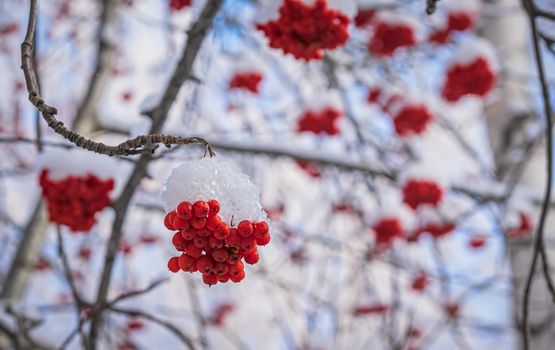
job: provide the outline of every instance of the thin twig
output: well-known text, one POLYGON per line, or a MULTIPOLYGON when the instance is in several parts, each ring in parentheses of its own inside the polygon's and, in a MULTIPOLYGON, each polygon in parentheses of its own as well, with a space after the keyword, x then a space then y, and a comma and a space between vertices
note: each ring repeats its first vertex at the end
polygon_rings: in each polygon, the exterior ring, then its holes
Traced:
MULTIPOLYGON (((97 153, 110 156, 119 155, 132 155, 144 153, 154 153, 161 143, 169 148, 172 145, 178 145, 198 143, 203 144, 212 157, 214 154, 209 145, 204 139, 197 137, 190 137, 186 138, 168 135, 157 134, 159 132, 152 132, 148 135, 141 135, 121 143, 115 146, 110 146, 103 143, 94 141, 83 136, 65 127, 64 123, 56 119, 57 109, 45 103, 40 94, 35 69, 32 64, 33 41, 35 36, 37 17, 37 0, 31 0, 29 19, 26 36, 24 41, 21 45, 22 70, 23 70, 30 102, 36 107, 48 125, 53 131, 81 148, 97 153)), ((154 110, 146 113, 153 118, 154 110)))
POLYGON ((192 350, 196 349, 192 339, 186 335, 180 330, 171 323, 160 319, 148 313, 135 309, 127 309, 119 308, 112 306, 108 309, 116 313, 123 314, 133 317, 138 317, 143 318, 159 325, 169 330, 181 340, 187 347, 187 348, 192 350))
MULTIPOLYGON (((546 187, 538 225, 535 236, 534 246, 532 255, 532 259, 528 273, 523 296, 521 331, 524 349, 528 350, 530 347, 528 318, 529 314, 529 307, 531 291, 538 258, 541 257, 543 262, 543 272, 549 287, 553 288, 550 278, 551 278, 544 242, 544 230, 545 224, 548 214, 552 188, 553 168, 553 142, 552 137, 553 129, 553 125, 551 117, 552 110, 550 101, 549 90, 545 76, 543 60, 539 44, 539 39, 534 10, 536 10, 535 5, 532 0, 523 0, 524 7, 528 15, 532 32, 532 39, 534 47, 534 52, 538 73, 540 80, 546 123, 545 131, 546 145, 546 187)), ((555 290, 551 289, 552 296, 555 297, 555 290)))
POLYGON ((115 305, 115 304, 127 299, 139 296, 147 293, 153 290, 164 283, 168 281, 168 278, 164 278, 155 281, 145 288, 140 290, 133 291, 126 293, 123 294, 119 296, 109 303, 111 305, 115 305))

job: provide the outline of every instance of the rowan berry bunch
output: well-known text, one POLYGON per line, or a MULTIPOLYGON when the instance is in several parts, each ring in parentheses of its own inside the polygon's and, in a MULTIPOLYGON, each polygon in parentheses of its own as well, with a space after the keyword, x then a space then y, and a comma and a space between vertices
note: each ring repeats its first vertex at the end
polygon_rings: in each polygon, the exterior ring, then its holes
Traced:
POLYGON ((442 95, 448 102, 455 102, 466 95, 473 95, 483 97, 487 95, 495 86, 497 77, 488 60, 482 57, 478 57, 468 64, 455 64, 447 72, 442 91, 442 95))
POLYGON ((404 202, 413 209, 417 209, 420 205, 428 205, 437 207, 443 198, 443 189, 437 182, 424 179, 409 179, 404 185, 402 189, 404 202))
POLYGON ((445 25, 444 27, 437 29, 431 33, 428 40, 431 42, 438 44, 446 44, 451 42, 452 37, 455 32, 459 32, 472 30, 475 26, 478 18, 478 13, 474 11, 470 10, 465 11, 461 10, 459 11, 453 11, 448 13, 445 25))
POLYGON ((42 196, 46 201, 50 221, 62 225, 68 226, 72 232, 89 231, 96 221, 95 214, 99 212, 111 204, 109 193, 114 189, 114 181, 110 179, 104 181, 92 174, 84 176, 69 176, 61 180, 52 180, 49 176, 48 170, 42 170, 39 180, 39 183, 42 189, 42 196))
POLYGON ((339 110, 331 107, 328 107, 320 111, 308 110, 303 113, 298 121, 297 131, 302 132, 308 132, 316 134, 326 134, 331 136, 338 135, 340 131, 339 121, 342 114, 339 110))
POLYGON ((249 264, 256 264, 259 260, 258 246, 266 246, 270 241, 269 225, 265 222, 253 222, 246 220, 240 221, 236 227, 223 221, 219 215, 220 205, 217 200, 213 199, 208 201, 198 201, 194 203, 184 201, 166 215, 164 221, 165 227, 172 231, 177 231, 172 238, 172 242, 177 251, 183 252, 180 256, 170 258, 168 262, 168 269, 176 274, 180 269, 187 272, 201 272, 204 283, 211 285, 231 281, 237 283, 245 278, 245 274, 243 261, 249 264))
POLYGON ((170 0, 169 7, 170 5, 170 10, 174 11, 178 11, 190 6, 192 2, 192 0, 170 0))
POLYGON ((344 44, 349 38, 348 28, 349 18, 341 12, 329 7, 326 0, 317 0, 310 6, 298 0, 284 0, 279 10, 280 15, 278 19, 257 25, 257 29, 261 30, 269 40, 270 47, 283 50, 287 54, 292 54, 295 58, 304 60, 323 59, 324 49, 334 49, 344 44))
POLYGON ((392 56, 398 49, 410 47, 417 43, 417 38, 416 33, 413 27, 404 23, 390 23, 386 21, 382 21, 375 24, 374 34, 368 44, 368 48, 369 52, 377 56, 384 57, 392 56))
POLYGON ((248 71, 244 72, 239 72, 235 74, 232 78, 229 83, 229 89, 240 89, 244 90, 249 91, 257 95, 260 91, 259 85, 263 79, 262 75, 258 72, 254 71, 248 71))

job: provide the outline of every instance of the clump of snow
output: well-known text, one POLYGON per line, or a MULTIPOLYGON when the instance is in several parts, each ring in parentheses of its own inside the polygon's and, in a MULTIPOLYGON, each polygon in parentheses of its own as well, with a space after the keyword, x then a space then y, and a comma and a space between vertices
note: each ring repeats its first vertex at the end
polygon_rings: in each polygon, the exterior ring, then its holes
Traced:
POLYGON ((226 222, 235 224, 243 220, 258 221, 267 221, 267 217, 260 202, 260 192, 257 186, 253 184, 249 177, 241 172, 238 168, 229 162, 216 158, 204 158, 199 160, 188 161, 174 169, 167 180, 162 195, 162 199, 165 205, 166 211, 174 210, 182 201, 196 202, 194 201, 215 199, 219 201, 221 208, 219 215, 226 222))
POLYGON ((92 174, 101 179, 108 179, 113 178, 119 165, 116 159, 103 155, 80 149, 47 148, 39 157, 37 161, 37 170, 47 169, 49 172, 49 177, 53 180, 60 180, 70 176, 84 176, 88 174, 92 174))
POLYGON ((372 224, 374 224, 381 219, 387 217, 397 218, 401 223, 404 229, 408 231, 412 230, 415 225, 415 218, 414 213, 403 201, 403 199, 399 191, 385 191, 380 194, 381 196, 379 207, 372 219, 372 224))
POLYGON ((450 66, 457 65, 470 65, 479 58, 485 58, 488 62, 492 70, 497 71, 499 70, 499 66, 495 49, 487 40, 478 38, 466 38, 457 49, 454 53, 450 66))

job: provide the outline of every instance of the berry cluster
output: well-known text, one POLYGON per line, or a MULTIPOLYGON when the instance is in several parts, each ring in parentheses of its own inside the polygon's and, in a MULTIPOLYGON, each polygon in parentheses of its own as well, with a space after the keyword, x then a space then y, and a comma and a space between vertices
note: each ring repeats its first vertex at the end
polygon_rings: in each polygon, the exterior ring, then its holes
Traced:
POLYGON ((395 23, 381 22, 376 24, 373 35, 368 44, 368 51, 376 56, 385 57, 393 56, 394 52, 401 48, 411 47, 416 44, 417 41, 416 34, 413 28, 409 25, 401 23, 395 23))
POLYGON ((469 11, 458 11, 449 13, 447 18, 446 25, 444 28, 437 29, 431 33, 428 39, 431 42, 439 44, 445 44, 450 42, 452 37, 453 33, 459 31, 467 31, 471 30, 475 27, 477 18, 477 14, 473 12, 469 11))
POLYGON ((188 272, 200 272, 205 283, 209 285, 228 282, 230 280, 236 283, 244 279, 245 275, 242 259, 248 264, 256 264, 260 258, 256 245, 265 246, 270 242, 269 228, 267 222, 251 222, 246 220, 239 222, 236 228, 225 223, 218 214, 220 210, 220 203, 213 199, 208 201, 198 201, 193 204, 186 201, 182 202, 173 210, 166 215, 164 221, 165 227, 172 231, 177 231, 172 238, 172 242, 175 248, 183 253, 178 257, 169 258, 168 265, 169 270, 175 273, 181 270, 188 272))
POLYGON ((436 207, 441 201, 443 197, 443 190, 441 186, 435 182, 430 180, 416 179, 411 179, 405 183, 402 190, 403 194, 403 201, 413 209, 417 209, 420 205, 430 205, 436 207))
POLYGON ((304 112, 298 121, 297 131, 302 132, 308 132, 318 134, 336 135, 340 133, 339 120, 342 114, 339 110, 331 107, 327 107, 319 112, 308 110, 304 112))
POLYGON ((510 238, 522 238, 530 236, 532 234, 533 226, 532 221, 529 215, 521 211, 519 213, 519 221, 518 225, 507 230, 506 235, 510 238))
POLYGON ((383 248, 389 247, 392 242, 395 238, 404 238, 404 229, 401 223, 397 218, 393 217, 384 217, 374 224, 373 229, 376 235, 376 243, 378 247, 383 248))
POLYGON ((377 10, 375 9, 369 8, 371 9, 363 9, 359 10, 354 19, 355 25, 360 28, 365 27, 371 24, 375 18, 376 14, 377 14, 377 10))
POLYGON ((427 126, 433 119, 433 116, 425 104, 416 104, 414 105, 406 105, 394 116, 393 121, 396 133, 401 137, 408 136, 412 134, 421 134, 425 131, 427 126))
POLYGON ((287 54, 292 54, 295 58, 304 60, 321 59, 324 54, 324 49, 334 49, 344 44, 349 38, 348 28, 349 18, 342 13, 327 6, 327 0, 317 0, 310 6, 299 0, 284 0, 279 10, 279 18, 266 23, 257 25, 257 29, 261 30, 269 40, 270 47, 282 49, 287 54))
POLYGON ((483 97, 489 93, 495 86, 497 76, 486 59, 482 57, 478 57, 472 62, 468 64, 457 64, 451 67, 448 71, 442 89, 442 95, 448 102, 455 102, 465 95, 473 95, 483 97))
POLYGON ((169 3, 170 9, 170 10, 174 11, 178 11, 190 6, 192 2, 192 0, 170 0, 170 5, 169 3))
POLYGON ((235 74, 232 78, 229 83, 229 89, 241 89, 249 91, 255 94, 260 93, 259 86, 263 78, 261 74, 255 71, 249 71, 245 72, 239 72, 235 74))
POLYGON ((403 137, 414 135, 419 135, 426 131, 427 127, 434 118, 432 113, 426 105, 422 103, 418 103, 403 101, 403 95, 396 93, 389 93, 382 91, 379 87, 374 87, 369 90, 367 101, 370 103, 377 103, 383 112, 391 115, 395 131, 398 136, 403 137), (402 108, 391 108, 399 104, 403 104, 402 108))
POLYGON ((104 181, 91 174, 84 176, 70 176, 56 182, 48 177, 48 170, 43 170, 40 175, 39 182, 42 189, 42 195, 46 201, 50 220, 55 223, 68 226, 72 232, 87 231, 95 224, 95 214, 111 204, 109 193, 114 189, 114 181, 111 179, 104 181))

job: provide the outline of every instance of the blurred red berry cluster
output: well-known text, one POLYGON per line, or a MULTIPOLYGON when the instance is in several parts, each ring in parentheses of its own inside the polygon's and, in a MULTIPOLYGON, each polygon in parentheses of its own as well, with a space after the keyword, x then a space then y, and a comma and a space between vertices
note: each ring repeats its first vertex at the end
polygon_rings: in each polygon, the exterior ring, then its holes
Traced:
POLYGON ((324 49, 334 49, 344 44, 349 38, 348 28, 349 18, 339 11, 329 8, 326 0, 316 0, 311 7, 298 0, 284 0, 279 11, 279 18, 262 24, 257 24, 257 29, 261 30, 269 40, 270 47, 282 49, 287 54, 292 54, 295 58, 304 60, 321 59, 324 54, 324 49))
POLYGON ((443 189, 439 184, 431 180, 415 179, 409 179, 404 185, 402 189, 404 202, 413 209, 417 209, 420 205, 426 205, 437 206, 441 201, 443 197, 443 189))
POLYGON ((431 33, 428 39, 431 42, 439 44, 446 44, 450 42, 452 38, 453 33, 459 31, 467 31, 471 30, 475 27, 477 18, 478 17, 477 13, 472 12, 468 11, 455 11, 448 14, 445 27, 437 29, 431 33))
POLYGON ((298 121, 298 125, 297 130, 300 132, 308 132, 316 134, 338 135, 340 133, 339 120, 342 114, 339 110, 331 107, 328 107, 318 112, 313 110, 308 110, 303 113, 298 121))
POLYGON ((410 47, 416 44, 417 40, 416 34, 413 28, 409 25, 402 23, 389 23, 384 21, 376 23, 373 35, 368 44, 368 48, 369 52, 377 56, 385 57, 392 56, 396 50, 406 47, 410 47))
POLYGON ((455 102, 465 95, 473 95, 483 97, 489 93, 495 86, 497 77, 496 74, 486 59, 482 57, 479 57, 470 63, 466 64, 454 64, 447 72, 442 90, 442 94, 445 99, 450 102, 455 102))
POLYGON ((378 87, 374 87, 369 90, 367 101, 370 103, 377 103, 383 112, 391 115, 395 131, 398 136, 403 137, 422 134, 427 128, 429 124, 433 121, 434 117, 432 113, 426 105, 422 103, 406 102, 401 94, 393 93, 388 93, 382 90, 378 87), (400 108, 391 108, 401 103, 404 105, 400 108))
POLYGON ((169 258, 168 265, 169 270, 175 273, 181 270, 188 272, 200 272, 205 283, 209 285, 228 282, 230 280, 237 283, 244 279, 245 275, 242 259, 248 264, 256 264, 259 259, 257 246, 266 246, 270 241, 269 225, 265 222, 252 222, 245 220, 241 221, 236 227, 232 227, 223 221, 219 215, 220 205, 217 200, 213 199, 208 201, 198 201, 193 204, 186 201, 179 204, 176 209, 168 213, 164 220, 165 227, 172 231, 177 231, 171 239, 175 249, 183 253, 178 257, 169 258))
POLYGON ((249 91, 255 94, 259 94, 260 90, 259 86, 264 77, 258 72, 254 71, 248 71, 246 72, 239 72, 235 74, 232 78, 229 83, 229 89, 241 89, 249 91))
POLYGON ((192 0, 170 0, 170 4, 169 5, 171 10, 176 11, 182 10, 182 9, 190 6, 192 2, 192 0))
POLYGON ((104 181, 92 174, 84 176, 69 176, 61 180, 53 180, 49 178, 48 170, 42 170, 40 175, 39 182, 42 189, 42 195, 46 202, 50 221, 62 225, 68 226, 72 232, 89 231, 95 223, 95 214, 111 204, 109 193, 114 189, 114 181, 110 179, 104 181))

